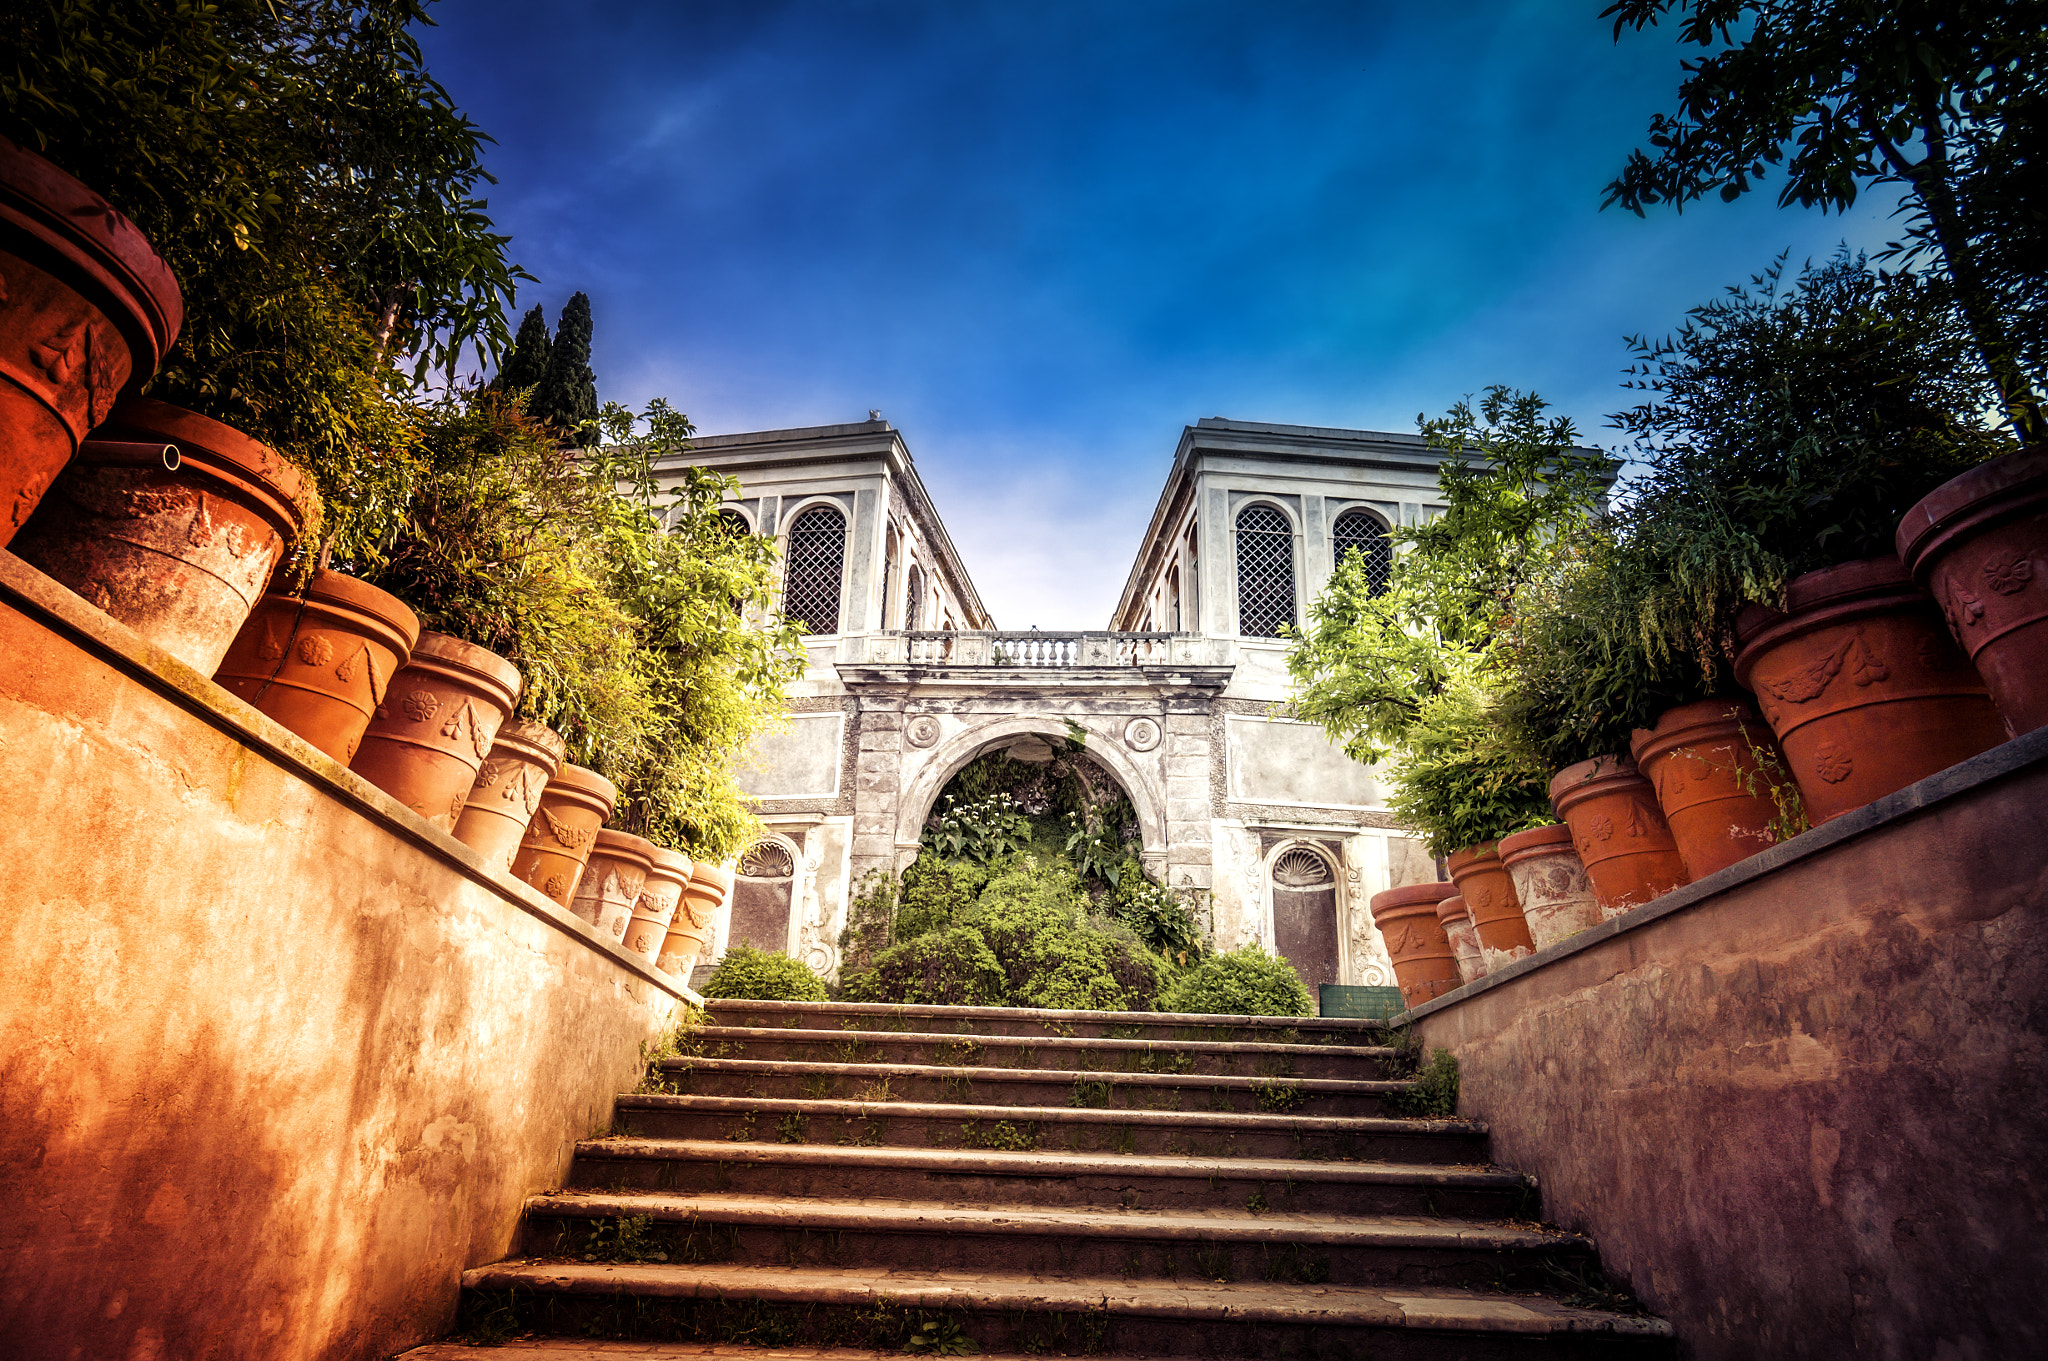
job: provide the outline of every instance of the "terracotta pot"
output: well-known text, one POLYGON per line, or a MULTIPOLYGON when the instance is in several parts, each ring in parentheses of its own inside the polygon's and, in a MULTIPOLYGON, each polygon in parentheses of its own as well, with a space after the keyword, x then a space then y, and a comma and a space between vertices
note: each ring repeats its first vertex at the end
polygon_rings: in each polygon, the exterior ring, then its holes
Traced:
POLYGON ((1458 892, 1451 881, 1395 888, 1373 895, 1368 904, 1375 923, 1384 938, 1405 1003, 1412 1008, 1461 986, 1454 949, 1437 914, 1437 905, 1458 892))
POLYGON ((365 733, 351 768, 442 830, 453 831, 498 730, 518 698, 522 679, 513 664, 485 649, 429 630, 420 635, 407 666, 399 671, 365 733))
POLYGON ((543 790, 538 809, 521 840, 512 868, 514 874, 565 908, 571 904, 596 834, 616 805, 617 789, 608 779, 584 767, 563 763, 543 790))
POLYGON ((627 926, 624 943, 627 949, 653 962, 659 958, 679 905, 683 888, 689 878, 692 864, 688 858, 675 851, 655 846, 651 866, 627 926))
POLYGON ((1457 969, 1461 983, 1469 983, 1484 976, 1486 970, 1476 929, 1463 896, 1454 895, 1442 900, 1436 907, 1437 916, 1445 931, 1454 953, 1457 969))
POLYGON ((0 137, 0 546, 8 545, 88 432, 106 420, 120 392, 148 380, 175 339, 182 321, 182 299, 175 279, 138 230, 94 192, 47 161, 0 137))
POLYGON ((1572 832, 1568 826, 1555 824, 1512 834, 1499 842, 1500 858, 1513 884, 1534 946, 1539 950, 1584 931, 1602 920, 1602 913, 1585 866, 1572 843, 1572 832))
POLYGON ((272 449, 219 422, 150 398, 123 400, 66 467, 12 545, 16 554, 203 675, 212 676, 262 594, 288 544, 296 540, 313 500, 310 482, 272 449))
POLYGON ((324 570, 316 572, 301 594, 265 594, 227 651, 214 680, 337 761, 348 764, 394 676, 405 665, 420 631, 416 615, 393 595, 340 573, 324 570))
POLYGON ((565 756, 566 742, 559 734, 537 723, 512 720, 499 727, 488 756, 475 775, 453 834, 493 866, 511 867, 528 826, 538 810, 544 790, 565 756))
POLYGON ((1698 880, 1776 843, 1779 809, 1771 791, 1786 782, 1775 739, 1746 702, 1724 698, 1696 702, 1667 710, 1652 729, 1635 729, 1630 746, 1639 771, 1651 782, 1689 878, 1698 880))
POLYGON ((722 917, 729 918, 731 894, 736 880, 734 869, 707 862, 699 861, 692 864, 689 883, 684 888, 683 902, 692 919, 713 933, 713 940, 722 917))
POLYGON ((1782 614, 1753 606, 1738 619, 1737 681, 1753 691, 1776 736, 1815 826, 1920 780, 2004 741, 2004 728, 1981 680, 1950 637, 1931 598, 1916 588, 1896 558, 1865 560, 1800 576, 1787 585, 1787 611, 1782 614))
POLYGON ((1483 959, 1490 973, 1532 953, 1535 948, 1511 880, 1501 862, 1497 843, 1490 841, 1452 853, 1447 859, 1448 872, 1466 902, 1477 932, 1483 959))
POLYGON ((652 866, 653 854, 658 848, 644 838, 617 830, 603 829, 596 832, 591 852, 570 904, 570 911, 590 924, 602 938, 623 944, 626 928, 652 866))
POLYGON ((1952 632, 1985 682, 2009 733, 2014 736, 2048 725, 2048 452, 2025 452, 2000 457, 1953 478, 1920 501, 1900 522, 1895 542, 1904 565, 1940 605, 1952 632))
POLYGON ((1568 767, 1553 777, 1549 789, 1552 805, 1567 824, 1605 918, 1615 917, 1690 881, 1652 787, 1627 756, 1602 756, 1568 767))

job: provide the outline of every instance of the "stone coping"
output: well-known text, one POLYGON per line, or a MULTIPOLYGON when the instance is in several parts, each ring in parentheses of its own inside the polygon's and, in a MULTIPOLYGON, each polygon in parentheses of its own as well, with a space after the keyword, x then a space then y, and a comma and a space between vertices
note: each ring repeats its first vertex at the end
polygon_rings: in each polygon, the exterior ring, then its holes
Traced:
POLYGON ((9 552, 0 547, 0 598, 136 683, 205 722, 404 841, 525 912, 608 957, 621 968, 678 999, 703 1007, 701 996, 619 945, 598 936, 593 928, 527 884, 487 866, 470 847, 432 825, 357 774, 9 552))
POLYGON ((1828 822, 1517 961, 1507 967, 1391 1018, 1392 1025, 1409 1023, 1453 1008, 1487 991, 1509 985, 1560 960, 1595 947, 1616 936, 1650 926, 1664 918, 1702 906, 1721 895, 1905 821, 2048 760, 2048 726, 2013 739, 1828 822))

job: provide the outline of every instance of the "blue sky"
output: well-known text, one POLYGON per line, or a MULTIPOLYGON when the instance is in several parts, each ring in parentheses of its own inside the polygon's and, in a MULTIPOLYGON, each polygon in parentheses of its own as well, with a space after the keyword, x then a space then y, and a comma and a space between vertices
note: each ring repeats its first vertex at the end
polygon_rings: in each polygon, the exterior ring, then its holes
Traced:
POLYGON ((491 136, 492 213, 537 283, 523 290, 519 308, 591 295, 600 397, 636 405, 664 395, 710 433, 851 421, 878 407, 900 430, 1000 627, 1102 628, 1117 596, 1183 426, 1205 416, 1399 431, 1494 382, 1541 391, 1595 442, 1610 443, 1625 333, 1670 331, 1686 311, 1790 249, 1796 259, 1887 241, 1891 201, 1870 200, 1846 217, 1775 208, 1771 192, 1643 219, 1599 207, 1602 188, 1675 89, 1679 48, 1665 33, 1612 42, 1597 0, 1439 5, 1222 0, 750 0, 567 6, 538 0, 442 0, 423 39, 432 71, 491 136))

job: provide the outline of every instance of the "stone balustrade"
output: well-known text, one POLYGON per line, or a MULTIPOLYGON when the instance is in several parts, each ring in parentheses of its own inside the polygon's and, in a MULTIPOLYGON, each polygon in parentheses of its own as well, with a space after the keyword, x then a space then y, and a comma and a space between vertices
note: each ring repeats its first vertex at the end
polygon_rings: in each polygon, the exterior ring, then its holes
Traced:
POLYGON ((840 664, 956 668, 965 667, 1044 671, 1123 667, 1214 667, 1234 664, 1232 640, 1189 633, 1141 632, 949 631, 883 631, 841 638, 837 658, 840 664))

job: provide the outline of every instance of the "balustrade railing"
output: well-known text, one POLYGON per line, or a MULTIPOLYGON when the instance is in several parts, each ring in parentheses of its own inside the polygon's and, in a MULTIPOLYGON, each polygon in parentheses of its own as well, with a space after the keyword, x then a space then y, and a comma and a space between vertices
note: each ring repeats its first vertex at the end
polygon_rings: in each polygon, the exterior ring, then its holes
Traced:
POLYGON ((1172 661, 1172 641, 1190 635, 1165 632, 1030 632, 915 631, 901 634, 904 646, 903 659, 911 665, 980 665, 1031 668, 1167 665, 1172 661))

